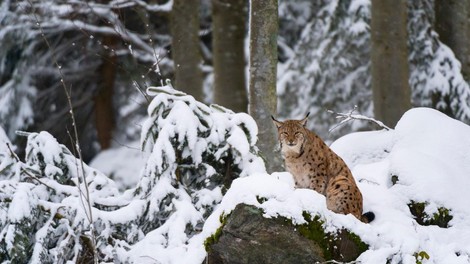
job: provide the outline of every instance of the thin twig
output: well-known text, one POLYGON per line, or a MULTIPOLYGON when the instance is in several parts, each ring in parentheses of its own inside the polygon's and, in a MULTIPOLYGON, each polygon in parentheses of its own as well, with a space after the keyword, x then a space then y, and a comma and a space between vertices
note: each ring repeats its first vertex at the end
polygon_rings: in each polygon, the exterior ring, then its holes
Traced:
MULTIPOLYGON (((85 197, 86 197, 86 193, 83 192, 82 188, 80 188, 80 184, 83 183, 80 181, 80 177, 78 177, 78 180, 77 185, 80 196, 80 198, 85 197)), ((69 130, 70 129, 66 128, 67 133, 71 142, 72 146, 75 146, 76 143, 75 142, 72 135, 69 130)), ((77 161, 77 159, 75 159, 75 163, 77 170, 77 175, 79 175, 79 167, 77 161)), ((73 156, 76 157, 77 155, 76 148, 74 147, 72 148, 73 154, 73 156)), ((86 206, 84 203, 83 199, 80 199, 80 201, 83 207, 85 208, 86 206)), ((87 212, 85 209, 85 213, 87 216, 88 219, 89 217, 87 212)), ((83 182, 86 183, 86 180, 83 182)), ((88 204, 88 201, 87 202, 88 204)))
POLYGON ((8 149, 9 149, 11 156, 15 158, 16 162, 20 162, 20 160, 16 153, 12 150, 10 144, 7 142, 6 144, 8 149))
POLYGON ((141 149, 139 148, 130 146, 120 142, 120 141, 113 137, 112 140, 122 147, 124 147, 128 149, 136 150, 141 151, 141 149))
MULTIPOLYGON (((76 143, 74 146, 78 154, 80 162, 79 166, 77 166, 78 178, 80 178, 80 174, 79 170, 81 170, 82 181, 85 188, 85 194, 84 198, 88 206, 88 208, 85 207, 85 213, 88 219, 92 238, 94 258, 94 263, 98 263, 98 258, 96 246, 96 237, 94 233, 92 209, 90 198, 90 194, 87 183, 85 173, 82 154, 81 152, 79 139, 74 112, 74 110, 71 98, 71 86, 70 88, 70 92, 67 88, 60 64, 59 64, 54 51, 45 35, 44 31, 40 22, 34 10, 34 6, 32 2, 28 1, 31 6, 33 10, 33 15, 36 22, 40 31, 41 35, 52 54, 53 61, 57 68, 61 79, 60 81, 67 98, 67 100, 70 110, 70 114, 72 121, 72 125, 74 130, 75 142, 76 143)), ((80 186, 80 180, 78 186, 79 190, 79 194, 83 197, 82 192, 80 186)))

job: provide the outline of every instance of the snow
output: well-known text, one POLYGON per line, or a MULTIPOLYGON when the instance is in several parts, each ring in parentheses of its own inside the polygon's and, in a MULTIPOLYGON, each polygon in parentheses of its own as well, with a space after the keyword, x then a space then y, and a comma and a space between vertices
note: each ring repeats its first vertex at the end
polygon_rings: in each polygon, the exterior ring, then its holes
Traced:
POLYGON ((135 187, 140 179, 141 174, 141 170, 145 165, 146 160, 148 159, 149 153, 140 150, 139 146, 139 142, 132 142, 123 146, 102 151, 90 162, 90 166, 100 171, 115 181, 118 186, 119 190, 123 191, 135 187))
POLYGON ((27 145, 26 152, 30 153, 35 156, 39 153, 41 153, 44 159, 44 163, 50 163, 54 164, 56 162, 60 162, 56 159, 62 151, 61 145, 57 141, 52 135, 46 132, 41 132, 37 135, 30 136, 29 144, 27 145))
POLYGON ((20 223, 22 219, 30 216, 32 209, 35 205, 30 204, 30 200, 28 196, 30 195, 30 190, 31 186, 21 186, 17 188, 12 200, 11 206, 9 207, 8 214, 9 217, 12 222, 20 223))
MULTIPOLYGON (((420 251, 426 251, 430 256, 429 263, 470 263, 469 253, 470 223, 470 209, 468 205, 469 195, 466 187, 470 185, 470 155, 467 151, 470 147, 470 127, 435 110, 424 108, 417 108, 406 112, 393 131, 364 132, 348 135, 335 142, 332 147, 349 165, 364 195, 364 203, 366 210, 372 210, 376 215, 376 220, 370 224, 371 232, 378 235, 367 242, 373 246, 359 258, 365 263, 383 263, 390 257, 397 263, 402 257, 404 263, 416 263, 413 254, 420 251), (448 208, 453 217, 447 229, 434 226, 419 226, 411 216, 407 206, 411 201, 427 202, 426 211, 430 216, 440 207, 448 208), (398 176, 398 183, 393 185, 390 178, 394 175, 398 176), (390 247, 390 251, 381 257, 384 246, 390 247)), ((366 235, 358 233, 362 238, 366 235)))

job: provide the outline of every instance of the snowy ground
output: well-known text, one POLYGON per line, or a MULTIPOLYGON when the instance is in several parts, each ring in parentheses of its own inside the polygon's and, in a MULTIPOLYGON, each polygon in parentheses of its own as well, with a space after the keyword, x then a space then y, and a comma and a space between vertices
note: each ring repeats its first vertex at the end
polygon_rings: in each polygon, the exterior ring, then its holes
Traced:
POLYGON ((135 188, 140 179, 141 171, 144 167, 149 155, 148 153, 140 150, 140 142, 134 142, 124 146, 107 150, 101 152, 90 162, 90 166, 102 172, 115 181, 121 191, 128 189, 135 188))
POLYGON ((306 211, 312 214, 320 214, 326 222, 325 226, 328 231, 345 226, 357 234, 371 247, 358 258, 363 263, 409 263, 417 263, 415 253, 426 252, 429 256, 429 260, 423 259, 423 263, 470 263, 470 193, 468 189, 470 185, 470 127, 431 109, 417 108, 406 113, 397 125, 395 130, 357 133, 345 136, 333 143, 332 148, 343 157, 351 168, 363 194, 365 211, 373 211, 377 218, 370 224, 361 223, 351 215, 339 215, 327 210, 324 197, 311 190, 303 189, 294 189, 291 176, 287 173, 257 174, 235 180, 219 206, 206 222, 201 233, 180 244, 160 248, 150 233, 130 251, 136 261, 153 264, 157 260, 163 263, 201 263, 205 256, 203 240, 220 226, 219 216, 222 212, 229 213, 239 202, 255 205, 265 209, 266 217, 285 216, 291 218, 298 223, 303 223, 302 211, 306 211), (414 219, 407 205, 411 200, 419 202, 427 202, 426 212, 431 216, 440 206, 449 209, 453 218, 448 229, 435 226, 421 226, 414 219), (263 204, 259 204, 256 196, 268 198, 263 204), (391 176, 398 176, 398 184, 392 185, 391 176))

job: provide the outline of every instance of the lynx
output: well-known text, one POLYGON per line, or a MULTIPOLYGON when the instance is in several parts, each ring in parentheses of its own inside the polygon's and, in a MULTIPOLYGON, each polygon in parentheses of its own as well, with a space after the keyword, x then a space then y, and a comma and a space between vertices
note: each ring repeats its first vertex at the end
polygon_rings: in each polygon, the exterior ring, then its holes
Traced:
POLYGON ((374 219, 374 214, 370 212, 362 215, 363 205, 363 199, 350 170, 342 159, 335 153, 314 133, 306 128, 308 114, 303 120, 288 120, 281 122, 272 117, 273 121, 277 128, 281 150, 285 163, 286 169, 293 175, 296 187, 301 188, 310 188, 325 196, 328 209, 336 213, 348 214, 350 213, 363 222, 368 223, 374 219))

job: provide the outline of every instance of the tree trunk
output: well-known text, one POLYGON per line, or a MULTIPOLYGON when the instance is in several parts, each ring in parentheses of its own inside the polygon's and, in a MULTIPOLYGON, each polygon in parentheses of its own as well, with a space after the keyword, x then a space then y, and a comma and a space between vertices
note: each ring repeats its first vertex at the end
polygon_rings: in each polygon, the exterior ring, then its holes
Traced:
POLYGON ((202 59, 199 36, 199 13, 200 1, 194 0, 189 1, 185 0, 174 0, 171 15, 171 22, 172 44, 171 50, 175 68, 175 82, 173 86, 177 89, 185 92, 195 97, 196 100, 203 101, 204 97, 203 90, 203 76, 201 67, 202 59))
MULTIPOLYGON (((103 62, 99 69, 101 78, 100 86, 97 94, 94 99, 95 105, 95 118, 98 141, 102 149, 108 149, 111 145, 112 136, 115 126, 113 99, 114 88, 117 66, 117 58, 115 54, 111 53, 104 54, 103 62)), ((103 46, 114 47, 116 46, 117 40, 114 36, 103 36, 103 46)))
POLYGON ((245 23, 247 15, 247 0, 212 0, 213 36, 213 54, 214 76, 214 102, 230 109, 236 112, 247 112, 248 99, 246 89, 244 45, 245 29, 245 23))
POLYGON ((371 51, 371 67, 374 108, 375 117, 383 122, 392 128, 406 111, 411 108, 411 103, 409 81, 409 71, 407 41, 407 0, 372 0, 371 37, 372 44, 371 51))
POLYGON ((277 101, 276 94, 277 47, 278 21, 278 4, 277 0, 252 0, 250 11, 250 52, 249 85, 249 113, 254 118, 258 125, 259 130, 258 137, 258 146, 265 161, 268 172, 272 172, 281 169, 281 160, 280 153, 277 149, 278 142, 275 128, 269 116, 276 114, 277 101))
POLYGON ((470 5, 470 1, 466 0, 435 0, 435 14, 436 18, 435 25, 435 29, 439 35, 439 39, 445 44, 451 48, 457 58, 461 63, 462 68, 461 70, 465 80, 470 82, 470 5))

